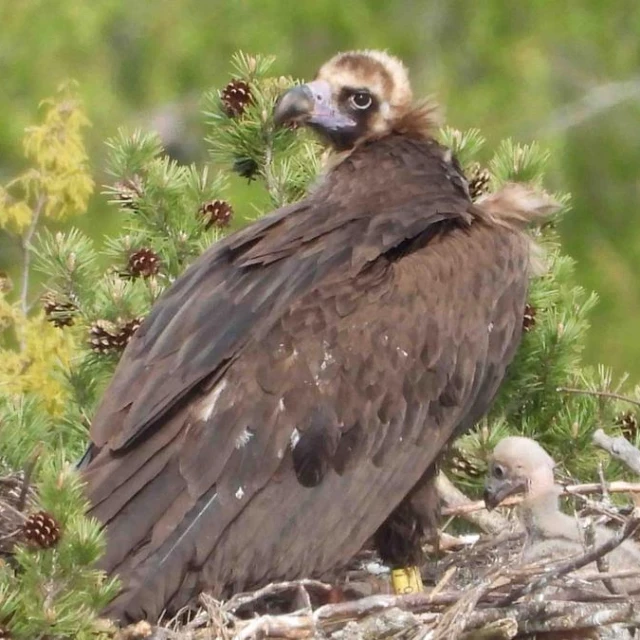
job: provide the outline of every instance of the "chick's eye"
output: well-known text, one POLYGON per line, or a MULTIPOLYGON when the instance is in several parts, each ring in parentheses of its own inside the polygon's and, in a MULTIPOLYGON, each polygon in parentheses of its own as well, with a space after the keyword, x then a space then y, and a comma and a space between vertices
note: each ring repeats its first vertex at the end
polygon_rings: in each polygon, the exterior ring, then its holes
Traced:
POLYGON ((362 110, 366 109, 370 107, 372 103, 372 99, 371 95, 367 92, 363 91, 353 93, 349 98, 349 101, 352 106, 357 109, 362 110))
POLYGON ((503 479, 505 475, 505 472, 503 467, 499 465, 495 465, 493 468, 493 474, 495 478, 499 479, 503 479))

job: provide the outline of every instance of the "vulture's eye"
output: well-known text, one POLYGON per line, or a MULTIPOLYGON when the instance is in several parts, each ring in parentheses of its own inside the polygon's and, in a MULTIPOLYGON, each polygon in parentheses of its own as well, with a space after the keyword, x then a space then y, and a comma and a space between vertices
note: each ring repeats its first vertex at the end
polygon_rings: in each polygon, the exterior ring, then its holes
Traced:
POLYGON ((500 480, 504 478, 505 476, 505 471, 503 467, 499 465, 495 465, 493 468, 493 473, 494 477, 500 480))
POLYGON ((372 103, 372 96, 368 92, 364 91, 358 91, 349 96, 349 102, 355 109, 362 110, 368 109, 372 103))

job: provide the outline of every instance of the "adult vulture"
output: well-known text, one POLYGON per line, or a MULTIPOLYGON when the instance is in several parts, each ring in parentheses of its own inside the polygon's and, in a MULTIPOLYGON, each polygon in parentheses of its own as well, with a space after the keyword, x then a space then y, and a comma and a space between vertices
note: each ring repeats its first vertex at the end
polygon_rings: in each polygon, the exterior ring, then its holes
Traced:
POLYGON ((123 620, 157 617, 165 608, 173 612, 205 589, 219 596, 274 580, 321 575, 351 558, 373 534, 383 558, 393 566, 415 561, 422 532, 437 506, 431 480, 442 448, 487 411, 519 342, 528 278, 530 244, 521 223, 548 210, 548 201, 521 187, 508 188, 477 207, 470 201, 466 181, 451 153, 433 139, 432 108, 415 104, 403 63, 384 53, 369 51, 339 54, 323 66, 314 81, 291 89, 281 97, 274 114, 276 123, 294 120, 314 128, 337 153, 322 180, 303 201, 276 211, 210 247, 164 294, 129 344, 94 419, 84 471, 93 515, 106 525, 107 549, 102 566, 122 579, 123 589, 105 613, 123 620))

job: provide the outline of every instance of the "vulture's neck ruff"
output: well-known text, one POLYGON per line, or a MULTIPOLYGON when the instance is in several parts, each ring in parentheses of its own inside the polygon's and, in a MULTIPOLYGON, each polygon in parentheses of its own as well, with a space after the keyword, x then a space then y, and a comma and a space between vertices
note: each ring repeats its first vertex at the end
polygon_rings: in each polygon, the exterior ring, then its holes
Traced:
POLYGON ((436 106, 428 101, 415 106, 406 68, 398 59, 380 51, 359 51, 339 54, 323 65, 313 81, 293 88, 281 97, 275 111, 274 118, 276 124, 295 122, 309 126, 335 151, 347 153, 363 143, 396 133, 422 138, 430 138, 439 123, 436 106))

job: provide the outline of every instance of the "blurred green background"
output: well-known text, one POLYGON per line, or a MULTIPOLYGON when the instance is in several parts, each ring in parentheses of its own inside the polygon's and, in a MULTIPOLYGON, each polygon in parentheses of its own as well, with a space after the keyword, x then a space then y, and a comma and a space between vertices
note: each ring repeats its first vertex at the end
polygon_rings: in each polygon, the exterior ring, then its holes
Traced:
MULTIPOLYGON (((21 145, 23 129, 36 118, 38 101, 54 93, 59 83, 70 78, 77 80, 92 125, 88 142, 98 185, 104 183, 104 141, 121 126, 157 129, 171 153, 181 160, 205 160, 200 98, 205 90, 227 83, 230 57, 236 50, 277 55, 276 72, 307 78, 335 51, 354 48, 385 48, 403 58, 411 70, 416 94, 435 94, 446 109, 448 123, 458 128, 479 127, 492 145, 507 135, 524 142, 535 139, 553 151, 548 186, 572 192, 574 208, 561 224, 566 251, 577 260, 580 283, 600 294, 588 348, 588 360, 613 366, 618 374, 628 370, 640 382, 640 337, 636 328, 640 310, 640 216, 640 3, 636 0, 604 2, 600 0, 511 0, 359 0, 292 3, 272 0, 158 0, 154 2, 113 0, 0 0, 0 183, 24 168, 21 145)), ((119 216, 98 192, 87 215, 73 221, 97 238, 118 228, 119 216)), ((247 202, 249 190, 238 181, 231 194, 237 212, 254 213, 247 202)), ((0 268, 10 268, 19 256, 5 236, 0 238, 0 268)))

